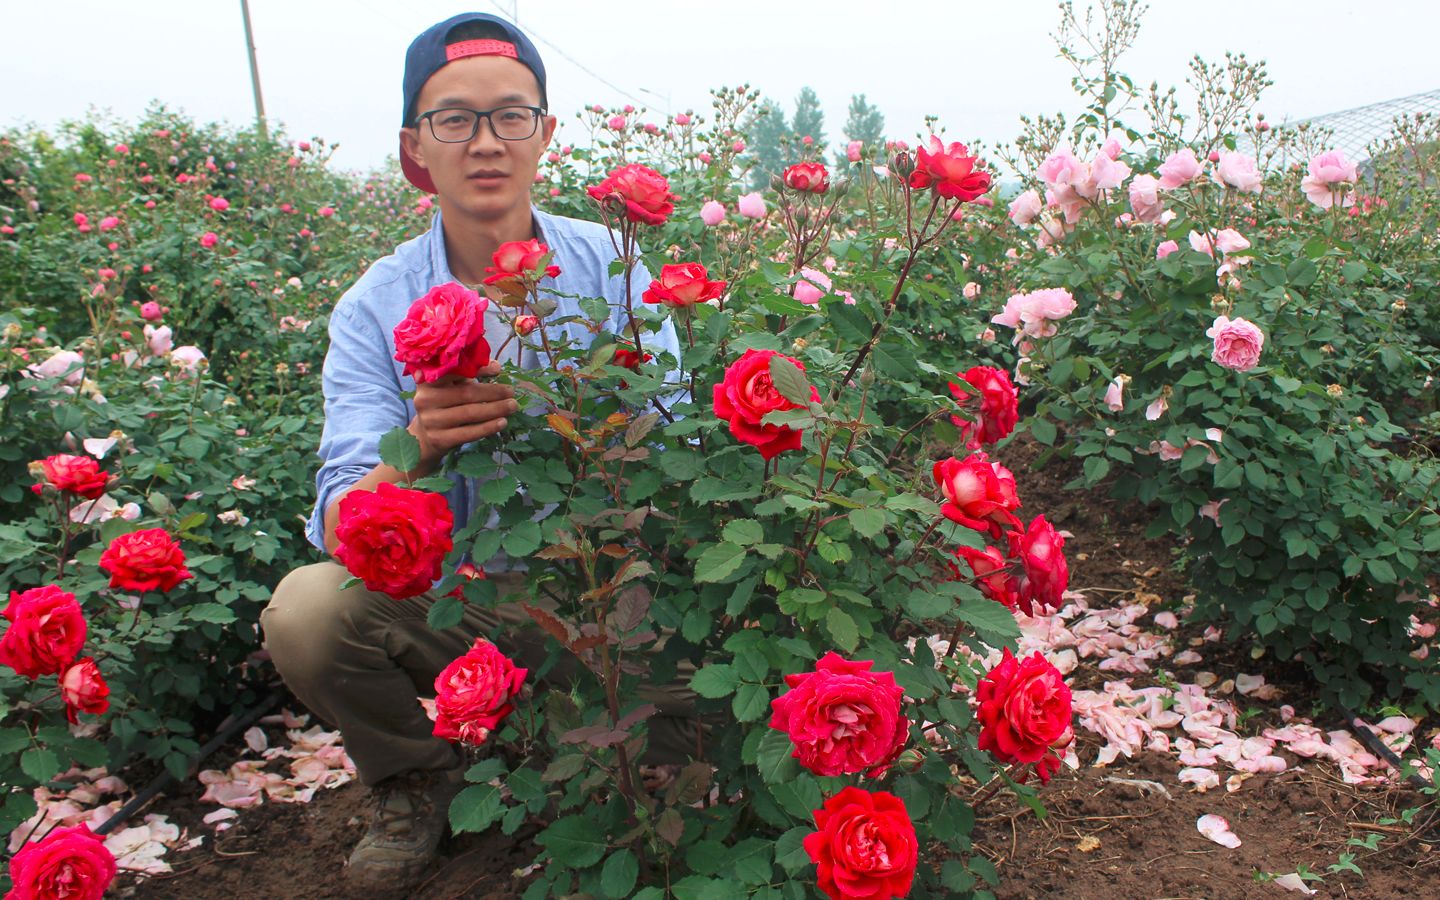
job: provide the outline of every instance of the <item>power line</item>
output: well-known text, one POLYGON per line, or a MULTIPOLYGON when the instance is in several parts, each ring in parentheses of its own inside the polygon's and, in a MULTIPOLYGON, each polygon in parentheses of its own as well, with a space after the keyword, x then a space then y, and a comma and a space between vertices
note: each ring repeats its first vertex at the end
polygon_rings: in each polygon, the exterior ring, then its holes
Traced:
MULTIPOLYGON (((539 34, 531 28, 527 28, 525 32, 528 36, 541 42, 577 67, 583 72, 606 86, 638 104, 645 105, 645 101, 628 92, 599 75, 571 56, 562 49, 539 34)), ((499 11, 513 17, 513 11, 507 10, 496 0, 491 0, 491 4, 499 11)))

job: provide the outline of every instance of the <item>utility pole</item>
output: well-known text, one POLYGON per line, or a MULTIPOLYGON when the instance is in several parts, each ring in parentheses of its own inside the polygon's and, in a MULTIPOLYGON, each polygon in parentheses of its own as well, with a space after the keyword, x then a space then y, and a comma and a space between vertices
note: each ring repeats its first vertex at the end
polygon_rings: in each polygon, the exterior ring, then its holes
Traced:
POLYGON ((240 0, 248 54, 257 124, 261 139, 268 142, 268 134, 256 56, 256 51, 248 5, 248 0, 240 0))

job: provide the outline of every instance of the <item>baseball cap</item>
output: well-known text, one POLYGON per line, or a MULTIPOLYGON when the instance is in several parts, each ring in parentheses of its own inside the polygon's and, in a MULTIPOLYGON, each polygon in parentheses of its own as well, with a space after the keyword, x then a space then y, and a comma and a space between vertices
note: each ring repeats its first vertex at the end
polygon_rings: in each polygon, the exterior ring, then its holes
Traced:
MULTIPOLYGON (((418 111, 414 109, 423 86, 434 73, 452 60, 481 55, 497 55, 512 58, 529 68, 535 76, 539 85, 541 107, 548 107, 545 68, 536 47, 515 25, 499 17, 483 13, 462 13, 428 28, 413 41, 407 50, 403 84, 404 102, 402 113, 402 127, 411 127, 418 111), (473 22, 486 23, 497 33, 498 37, 466 40, 447 44, 447 37, 459 26, 473 22)), ((401 167, 408 180, 423 191, 435 193, 436 189, 428 173, 411 159, 405 150, 402 141, 399 152, 401 167)))

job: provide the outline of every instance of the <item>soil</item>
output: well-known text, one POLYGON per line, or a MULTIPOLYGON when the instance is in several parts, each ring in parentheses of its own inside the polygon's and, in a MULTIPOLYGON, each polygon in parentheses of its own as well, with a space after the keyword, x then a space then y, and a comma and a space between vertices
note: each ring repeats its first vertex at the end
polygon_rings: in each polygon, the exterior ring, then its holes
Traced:
MULTIPOLYGON (((1043 820, 999 794, 976 813, 975 852, 991 859, 999 875, 999 898, 1276 898, 1290 894, 1264 877, 1309 869, 1325 877, 1310 883, 1322 898, 1440 897, 1440 826, 1420 833, 1378 822, 1426 799, 1408 789, 1347 786, 1326 763, 1292 758, 1289 771, 1255 776, 1231 794, 1221 788, 1197 794, 1175 780, 1180 764, 1165 754, 1144 752, 1104 768, 1063 769, 1039 795, 1049 813, 1043 820), (1226 816, 1243 846, 1223 849, 1198 833, 1195 820, 1211 813, 1226 816), (1364 874, 1326 870, 1348 852, 1364 874), (1369 833, 1384 836, 1376 851, 1346 844, 1369 833), (1164 792, 1124 780, 1156 783, 1164 792)), ((123 895, 144 898, 339 898, 377 895, 348 891, 341 867, 364 829, 366 788, 356 783, 318 794, 310 804, 269 804, 242 812, 234 827, 194 850, 170 857, 175 873, 141 882, 122 878, 123 895)), ((1073 588, 1089 595, 1093 603, 1134 599, 1152 606, 1179 607, 1187 589, 1175 565, 1173 540, 1144 538, 1149 512, 1110 500, 1105 489, 1066 490, 1079 468, 1062 460, 1045 460, 1047 449, 1022 438, 995 455, 1015 473, 1021 497, 1065 532, 1073 588)), ((424 884, 405 896, 428 898, 517 898, 524 882, 516 876, 535 852, 523 832, 514 839, 493 832, 451 839, 424 884)), ((1289 667, 1254 662, 1241 644, 1227 650, 1211 644, 1206 665, 1224 678, 1259 669, 1283 688, 1285 701, 1308 714, 1315 689, 1289 667)), ((155 807, 194 834, 214 834, 200 819, 215 808, 197 803, 202 787, 193 781, 155 807)), ((1091 667, 1075 671, 1072 684, 1093 689, 1104 679, 1091 667)), ((1094 760, 1100 740, 1081 731, 1078 750, 1085 762, 1094 760)), ((1281 724, 1276 709, 1257 714, 1250 728, 1281 724)), ((228 765, 233 753, 206 762, 207 768, 228 765)), ((1148 676, 1137 676, 1137 686, 1154 683, 1148 676)), ((1200 629, 1176 635, 1181 644, 1200 629)))

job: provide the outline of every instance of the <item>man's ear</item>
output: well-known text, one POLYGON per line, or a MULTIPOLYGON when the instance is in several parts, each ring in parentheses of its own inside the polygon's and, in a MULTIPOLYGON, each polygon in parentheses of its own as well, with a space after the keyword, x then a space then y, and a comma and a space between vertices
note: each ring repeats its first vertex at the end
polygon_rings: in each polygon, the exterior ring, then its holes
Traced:
POLYGON ((402 128, 399 132, 401 147, 421 169, 429 169, 423 158, 423 151, 419 136, 418 128, 402 128))
POLYGON ((542 147, 549 145, 558 126, 558 118, 553 115, 546 115, 542 117, 542 147))

